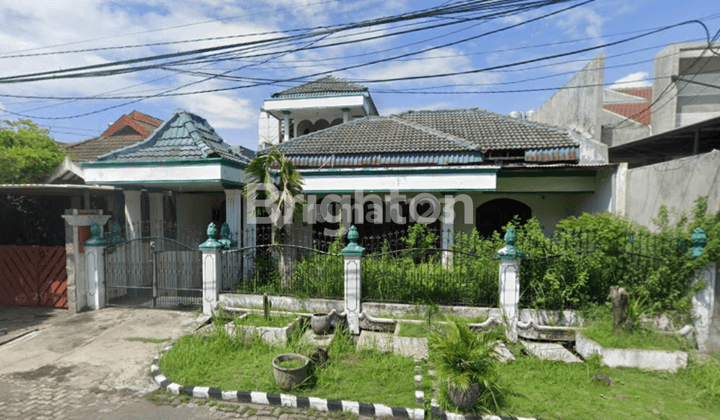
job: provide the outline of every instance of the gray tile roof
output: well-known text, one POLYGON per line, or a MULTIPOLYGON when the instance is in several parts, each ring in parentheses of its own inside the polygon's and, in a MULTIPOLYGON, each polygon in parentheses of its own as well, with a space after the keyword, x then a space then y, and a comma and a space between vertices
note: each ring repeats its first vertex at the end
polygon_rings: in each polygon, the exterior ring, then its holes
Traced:
POLYGON ((145 141, 98 157, 98 160, 107 161, 155 161, 210 158, 215 157, 221 157, 239 163, 247 163, 249 159, 232 151, 230 147, 215 131, 205 119, 196 115, 183 110, 178 110, 145 141))
POLYGON ((301 84, 270 95, 273 98, 282 98, 286 99, 293 98, 313 97, 336 96, 340 94, 360 93, 364 93, 368 91, 367 87, 346 80, 329 75, 319 79, 301 84))
POLYGON ((443 132, 466 140, 485 150, 530 149, 538 149, 564 147, 577 147, 578 143, 571 139, 567 131, 551 126, 517 119, 507 116, 477 109, 460 109, 458 110, 421 111, 410 111, 399 114, 399 118, 443 132))
POLYGON ((339 155, 362 154, 391 154, 449 152, 480 152, 479 148, 466 140, 413 123, 409 121, 394 117, 366 117, 303 136, 291 141, 279 145, 278 149, 286 155, 339 155))

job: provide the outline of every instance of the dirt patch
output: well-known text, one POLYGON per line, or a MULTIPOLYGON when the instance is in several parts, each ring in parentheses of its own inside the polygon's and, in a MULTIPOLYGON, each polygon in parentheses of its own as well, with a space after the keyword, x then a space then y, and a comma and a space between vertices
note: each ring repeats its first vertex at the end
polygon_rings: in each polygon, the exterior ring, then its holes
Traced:
POLYGON ((52 365, 45 365, 37 369, 30 371, 16 373, 11 376, 14 378, 25 380, 34 380, 46 378, 49 379, 53 379, 57 382, 63 382, 67 381, 66 376, 74 370, 74 366, 64 367, 59 367, 52 365))

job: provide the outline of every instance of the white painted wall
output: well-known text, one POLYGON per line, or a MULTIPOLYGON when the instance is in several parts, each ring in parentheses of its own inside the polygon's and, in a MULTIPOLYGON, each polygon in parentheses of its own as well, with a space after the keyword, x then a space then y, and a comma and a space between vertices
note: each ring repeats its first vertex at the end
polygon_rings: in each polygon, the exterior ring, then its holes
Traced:
POLYGON ((205 232, 212 216, 212 207, 220 205, 225 197, 224 193, 189 194, 185 193, 176 193, 177 211, 177 220, 179 229, 186 230, 193 232, 205 232))
POLYGON ((714 150, 708 153, 627 170, 626 214, 629 219, 647 227, 653 228, 652 219, 656 217, 661 206, 665 206, 669 209, 688 212, 694 207, 694 202, 699 195, 708 196, 708 210, 716 213, 720 207, 720 150, 714 150))

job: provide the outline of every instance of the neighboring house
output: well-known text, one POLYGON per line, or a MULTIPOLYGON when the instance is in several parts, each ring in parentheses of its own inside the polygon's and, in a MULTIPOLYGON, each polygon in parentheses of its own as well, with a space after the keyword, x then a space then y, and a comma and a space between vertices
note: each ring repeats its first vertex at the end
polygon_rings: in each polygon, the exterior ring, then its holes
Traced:
POLYGON ((145 140, 99 156, 95 161, 83 163, 85 182, 100 185, 111 185, 122 189, 126 230, 127 236, 162 236, 167 234, 166 229, 170 226, 191 236, 195 246, 204 240, 203 236, 209 222, 221 223, 227 220, 236 236, 242 228, 242 188, 245 184, 244 167, 250 161, 247 156, 237 153, 219 136, 204 118, 179 109, 145 140))
POLYGON ((319 79, 298 85, 273 94, 265 101, 258 120, 259 124, 259 148, 263 149, 271 145, 289 141, 291 139, 350 121, 354 119, 369 116, 377 116, 378 112, 367 87, 332 76, 326 76, 319 79))
MULTIPOLYGON (((274 126, 291 127, 295 124, 302 125, 311 113, 316 121, 331 121, 343 111, 346 115, 355 114, 341 108, 347 99, 345 86, 351 85, 357 96, 351 96, 367 116, 344 120, 323 130, 315 131, 279 142, 278 147, 299 169, 305 181, 304 190, 311 202, 320 204, 327 197, 353 204, 356 192, 377 195, 370 199, 385 203, 383 223, 366 223, 371 204, 366 200, 362 214, 345 215, 343 221, 358 225, 361 235, 390 231, 397 224, 388 217, 391 211, 387 204, 394 193, 406 195, 405 203, 398 206, 405 217, 416 211, 432 213, 430 196, 455 210, 455 217, 434 224, 446 230, 469 231, 476 227, 484 236, 492 233, 516 215, 524 219, 536 216, 546 232, 552 232, 559 219, 586 211, 614 210, 619 205, 612 200, 616 167, 607 163, 607 147, 574 131, 476 109, 432 111, 412 111, 390 116, 376 116, 367 88, 336 78, 331 79, 336 86, 342 86, 335 92, 324 90, 315 97, 310 94, 325 78, 277 93, 265 101, 264 110, 277 118, 274 126), (303 95, 302 99, 279 99, 288 94, 303 95), (452 204, 453 198, 466 200, 452 204)), ((337 227, 337 221, 331 220, 306 220, 322 230, 337 227)))
POLYGON ((706 43, 673 44, 655 55, 653 83, 651 87, 634 89, 604 89, 604 56, 600 55, 593 60, 537 110, 528 113, 528 118, 536 122, 572 126, 607 145, 610 162, 628 165, 620 181, 626 187, 619 190, 618 202, 625 203, 618 212, 643 225, 653 227, 652 221, 662 206, 688 212, 699 195, 708 196, 709 209, 716 212, 720 206, 720 190, 716 187, 720 174, 720 89, 720 57, 709 51, 706 43))

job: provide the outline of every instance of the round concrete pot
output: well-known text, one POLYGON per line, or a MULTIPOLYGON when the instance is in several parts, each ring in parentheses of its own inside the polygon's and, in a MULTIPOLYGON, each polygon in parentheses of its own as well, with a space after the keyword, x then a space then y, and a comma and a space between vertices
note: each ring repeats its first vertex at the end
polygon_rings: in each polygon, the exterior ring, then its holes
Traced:
POLYGON ((463 409, 467 409, 473 406, 477 400, 479 396, 480 391, 480 387, 478 383, 471 383, 465 391, 455 388, 448 384, 448 392, 450 400, 459 408, 463 409))
POLYGON ((290 354, 283 354, 275 357, 272 362, 276 384, 285 391, 288 391, 301 383, 308 377, 309 359, 301 354, 288 353, 290 354), (282 362, 287 360, 299 360, 303 361, 303 365, 296 368, 284 368, 278 365, 282 362))
POLYGON ((333 330, 336 323, 338 316, 334 311, 328 314, 320 313, 313 314, 311 318, 311 327, 313 331, 316 335, 321 335, 329 333, 333 330))

